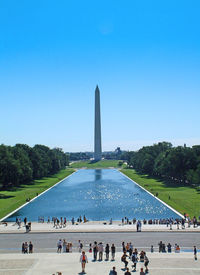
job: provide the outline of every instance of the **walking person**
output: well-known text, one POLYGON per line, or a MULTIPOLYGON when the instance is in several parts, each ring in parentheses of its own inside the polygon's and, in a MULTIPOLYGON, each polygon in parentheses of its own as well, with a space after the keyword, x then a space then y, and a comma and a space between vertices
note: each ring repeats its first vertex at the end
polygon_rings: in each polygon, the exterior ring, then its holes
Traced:
POLYGON ((137 254, 134 252, 133 251, 132 258, 133 266, 131 266, 135 269, 133 270, 136 271, 136 268, 138 260, 137 254))
POLYGON ((82 273, 85 273, 85 266, 87 262, 88 264, 88 260, 87 257, 84 250, 83 252, 82 250, 82 253, 80 257, 80 260, 82 269, 82 273))
POLYGON ((109 259, 109 255, 110 251, 109 244, 107 244, 105 248, 106 257, 106 261, 110 260, 109 259))
POLYGON ((148 269, 149 260, 147 256, 146 255, 145 253, 144 259, 145 273, 148 273, 149 270, 148 269))
POLYGON ((67 243, 65 239, 63 239, 63 246, 62 244, 63 248, 63 253, 66 253, 67 245, 67 243))
POLYGON ((195 245, 194 248, 194 259, 197 260, 197 250, 195 245))
POLYGON ((112 261, 115 261, 115 255, 116 249, 114 244, 112 244, 111 249, 112 261))
POLYGON ((121 258, 121 261, 125 264, 125 268, 127 268, 128 262, 126 259, 128 256, 127 257, 126 252, 124 252, 121 258))

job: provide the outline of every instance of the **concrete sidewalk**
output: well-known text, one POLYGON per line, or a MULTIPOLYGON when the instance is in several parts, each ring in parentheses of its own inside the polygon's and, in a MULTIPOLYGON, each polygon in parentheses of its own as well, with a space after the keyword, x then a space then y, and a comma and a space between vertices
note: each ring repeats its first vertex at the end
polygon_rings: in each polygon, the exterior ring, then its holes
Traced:
MULTIPOLYGON (((43 223, 33 222, 31 224, 31 232, 36 233, 41 232, 39 233, 46 232, 136 232, 136 225, 128 225, 126 224, 122 225, 120 221, 114 221, 111 226, 108 221, 94 221, 90 222, 72 225, 69 221, 65 227, 59 227, 55 228, 52 223, 46 223, 48 222, 43 223)), ((186 225, 185 229, 181 229, 181 225, 179 230, 176 225, 172 225, 172 230, 165 225, 151 225, 147 224, 142 226, 142 231, 147 232, 200 232, 200 227, 193 228, 193 226, 189 227, 186 225)), ((25 226, 22 224, 21 228, 17 228, 19 226, 12 222, 8 222, 6 227, 6 224, 0 224, 0 233, 22 233, 26 232, 25 226)))
MULTIPOLYGON (((0 275, 6 274, 7 275, 20 275, 24 274, 29 275, 49 275, 56 274, 56 272, 62 272, 62 275, 76 275, 81 274, 81 266, 79 261, 80 257, 80 253, 64 254, 49 253, 47 254, 0 254, 0 275)), ((169 254, 153 253, 154 254, 148 253, 147 255, 150 261, 149 266, 149 274, 156 275, 163 275, 167 274, 172 275, 186 274, 195 275, 200 274, 200 260, 195 261, 192 253, 169 254)), ((122 253, 116 253, 116 261, 112 262, 110 261, 92 262, 92 254, 86 253, 90 262, 86 266, 86 273, 89 275, 108 275, 113 266, 115 265, 118 275, 124 274, 124 265, 121 261, 121 257, 122 253)), ((137 272, 131 272, 133 274, 139 274, 140 267, 144 267, 144 264, 139 262, 137 265, 137 272)), ((129 261, 128 267, 132 270, 132 263, 129 261)))

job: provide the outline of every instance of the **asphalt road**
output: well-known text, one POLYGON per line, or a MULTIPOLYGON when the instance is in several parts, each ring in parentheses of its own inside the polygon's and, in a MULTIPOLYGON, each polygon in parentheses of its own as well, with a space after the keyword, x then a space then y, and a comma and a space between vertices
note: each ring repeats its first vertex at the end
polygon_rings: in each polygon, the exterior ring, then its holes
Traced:
POLYGON ((41 233, 19 234, 0 234, 0 253, 14 253, 19 252, 20 254, 22 242, 28 241, 27 242, 31 241, 34 245, 34 251, 39 253, 44 252, 56 252, 56 247, 58 239, 66 239, 67 242, 73 242, 73 250, 77 251, 78 244, 78 240, 82 241, 87 252, 89 243, 93 243, 95 241, 100 242, 101 240, 104 244, 108 243, 110 244, 114 243, 118 251, 121 251, 121 245, 122 241, 126 242, 132 242, 133 245, 139 249, 143 248, 147 251, 149 251, 152 244, 157 250, 158 246, 158 242, 161 240, 165 243, 170 242, 173 246, 175 243, 179 244, 182 249, 192 249, 195 244, 200 249, 200 233, 176 232, 136 232, 132 233, 41 233))

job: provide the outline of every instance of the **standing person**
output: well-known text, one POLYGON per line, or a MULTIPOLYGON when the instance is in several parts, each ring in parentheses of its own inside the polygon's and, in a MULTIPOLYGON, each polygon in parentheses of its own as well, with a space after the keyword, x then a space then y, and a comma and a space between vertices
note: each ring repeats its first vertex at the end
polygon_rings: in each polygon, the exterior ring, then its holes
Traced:
POLYGON ((109 259, 109 254, 110 250, 109 245, 108 243, 105 248, 106 257, 106 261, 110 260, 109 259))
POLYGON ((33 253, 33 245, 31 241, 29 243, 29 253, 33 253))
POLYGON ((129 273, 129 268, 127 268, 127 271, 123 274, 126 275, 131 275, 130 271, 129 273))
POLYGON ((99 257, 99 261, 102 261, 103 259, 103 245, 101 241, 98 246, 99 257))
POLYGON ((133 246, 131 242, 130 241, 129 248, 129 255, 131 258, 133 251, 133 246))
POLYGON ((194 259, 197 260, 197 250, 195 245, 194 248, 194 259))
POLYGON ((24 226, 26 226, 27 220, 26 216, 24 219, 24 226))
POLYGON ((22 246, 22 251, 23 255, 25 252, 24 253, 25 249, 25 245, 23 241, 22 246))
POLYGON ((63 239, 63 253, 66 253, 67 245, 67 243, 65 239, 63 239))
POLYGON ((82 273, 85 273, 85 266, 87 262, 88 264, 88 260, 87 257, 84 250, 83 252, 82 250, 82 256, 81 254, 80 260, 82 268, 82 273))
POLYGON ((115 255, 116 249, 114 244, 112 244, 111 249, 112 261, 116 260, 115 259, 115 255))
POLYGON ((78 241, 79 245, 79 252, 80 254, 83 248, 83 245, 80 240, 78 241))
POLYGON ((98 260, 97 259, 97 257, 98 249, 97 242, 95 240, 93 247, 93 251, 94 261, 98 260))
POLYGON ((169 242, 167 246, 168 250, 168 253, 171 253, 172 252, 171 248, 171 244, 169 242))
POLYGON ((62 247, 62 243, 61 239, 60 239, 57 244, 57 253, 61 253, 62 247))
POLYGON ((24 254, 28 254, 28 244, 29 243, 25 242, 24 247, 24 254))

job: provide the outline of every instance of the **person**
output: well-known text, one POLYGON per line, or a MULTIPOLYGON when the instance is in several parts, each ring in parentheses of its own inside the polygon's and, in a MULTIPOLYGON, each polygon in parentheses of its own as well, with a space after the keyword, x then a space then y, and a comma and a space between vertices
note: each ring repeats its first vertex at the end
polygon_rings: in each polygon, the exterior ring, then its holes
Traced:
POLYGON ((140 273, 140 275, 145 275, 144 270, 143 272, 143 268, 141 268, 140 273))
POLYGON ((97 257, 98 249, 97 242, 95 240, 93 247, 93 253, 94 261, 98 260, 97 259, 97 257))
POLYGON ((133 246, 131 242, 130 241, 129 248, 129 257, 131 257, 133 252, 133 246))
POLYGON ((151 253, 154 253, 154 248, 152 244, 151 247, 151 253))
POLYGON ((103 259, 103 245, 101 241, 98 246, 99 257, 99 261, 102 261, 103 259))
POLYGON ((66 253, 67 243, 65 239, 63 239, 63 253, 66 253))
POLYGON ((144 259, 145 273, 148 273, 148 268, 149 260, 147 256, 146 255, 145 253, 144 259))
POLYGON ((129 273, 129 268, 127 268, 126 273, 125 271, 124 275, 131 275, 130 271, 129 273))
POLYGON ((197 250, 195 245, 194 248, 194 259, 197 260, 197 250))
POLYGON ((109 275, 117 275, 116 268, 114 266, 112 270, 111 270, 109 275))
POLYGON ((140 255, 140 261, 143 262, 144 262, 144 260, 145 252, 142 250, 139 255, 140 255))
POLYGON ((29 243, 29 254, 32 253, 33 253, 33 245, 31 241, 29 243))
POLYGON ((114 244, 113 243, 111 247, 112 261, 116 260, 115 259, 115 255, 116 249, 114 244))
POLYGON ((169 242, 167 246, 168 250, 168 253, 171 253, 172 252, 171 245, 169 242))
POLYGON ((92 253, 92 243, 90 243, 89 246, 89 253, 92 253))
POLYGON ((80 254, 83 248, 83 245, 80 240, 78 241, 79 245, 79 252, 80 254))
POLYGON ((127 257, 126 252, 124 252, 121 258, 121 261, 124 262, 125 266, 125 268, 127 268, 128 262, 126 259, 128 256, 127 257))
POLYGON ((135 252, 132 254, 132 258, 133 266, 131 266, 135 269, 133 270, 136 271, 136 268, 138 260, 137 254, 135 252))
POLYGON ((26 226, 27 220, 26 216, 24 219, 24 226, 26 226))
POLYGON ((62 247, 62 243, 61 239, 60 239, 57 244, 57 253, 61 253, 62 247))
POLYGON ((25 245, 23 241, 22 246, 22 252, 24 255, 25 251, 24 253, 25 250, 25 246, 24 248, 25 245))
POLYGON ((110 260, 109 259, 109 254, 110 250, 109 245, 108 243, 105 248, 106 257, 106 261, 110 260))
POLYGON ((80 260, 82 268, 82 273, 85 273, 85 266, 87 262, 88 264, 88 260, 87 257, 84 250, 83 252, 82 250, 82 253, 80 257, 80 260))
POLYGON ((25 242, 24 247, 24 254, 28 254, 28 244, 29 243, 25 242))
POLYGON ((162 246, 163 244, 161 240, 158 244, 159 248, 159 253, 162 252, 162 246))

